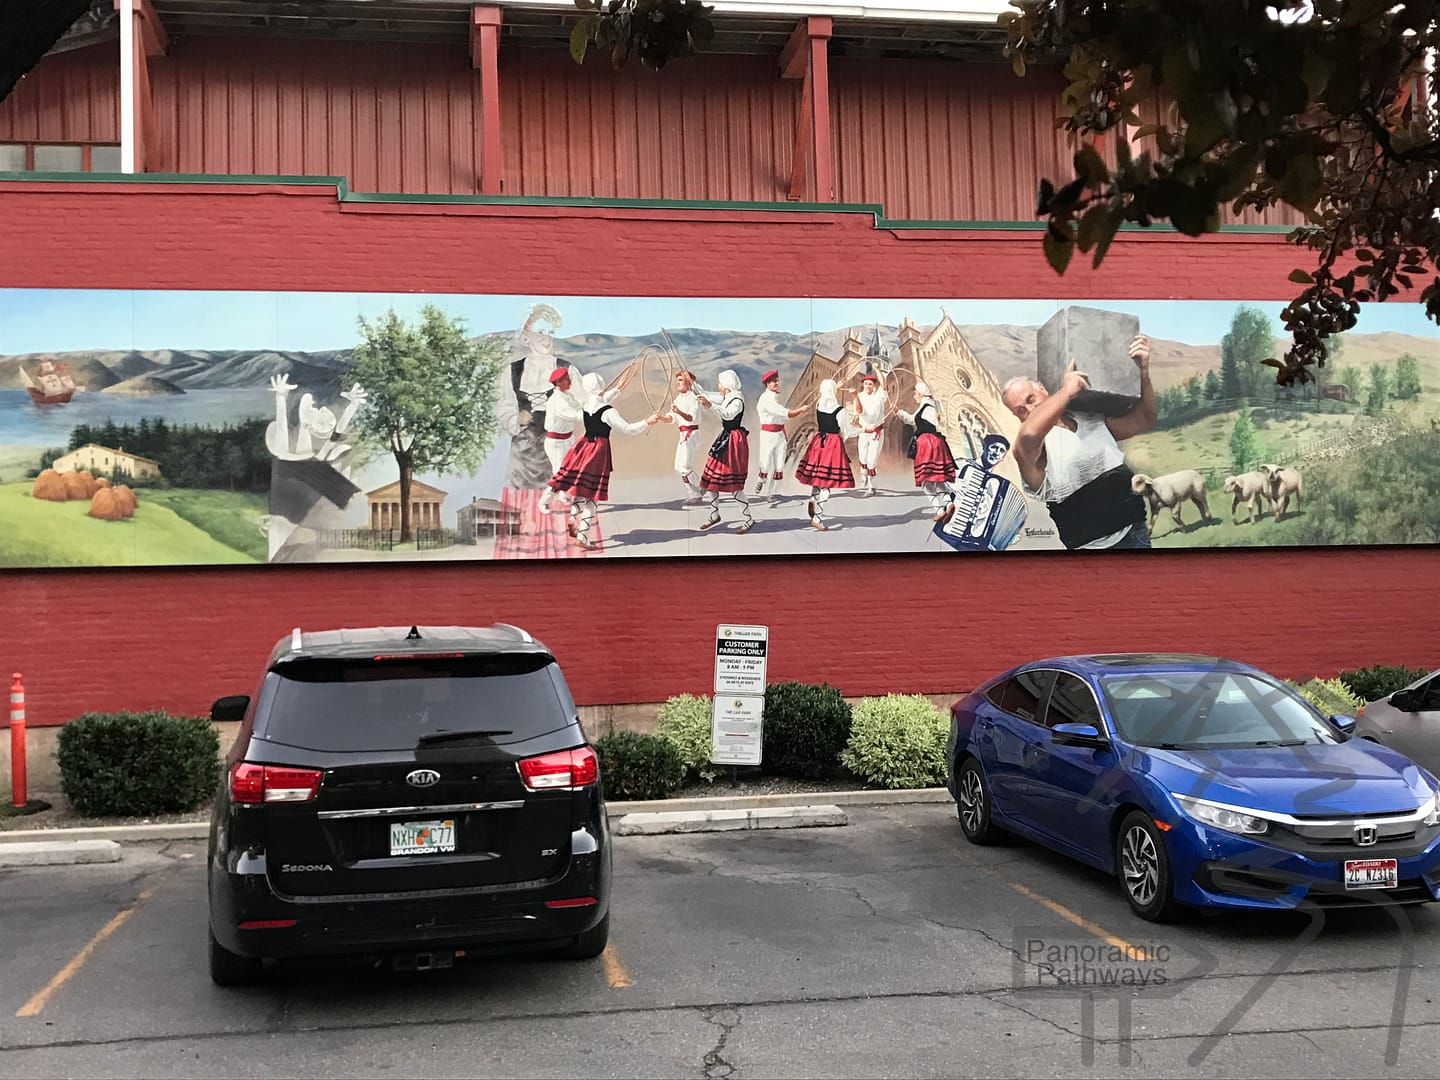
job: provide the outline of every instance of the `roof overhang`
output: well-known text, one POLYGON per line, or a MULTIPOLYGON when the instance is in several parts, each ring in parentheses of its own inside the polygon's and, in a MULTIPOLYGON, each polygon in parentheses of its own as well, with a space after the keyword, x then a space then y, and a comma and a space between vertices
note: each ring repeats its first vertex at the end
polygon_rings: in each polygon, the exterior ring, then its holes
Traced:
MULTIPOLYGON (((833 19, 832 56, 997 59, 1006 36, 995 19, 1010 6, 1003 0, 918 0, 877 4, 850 4, 803 0, 714 0, 716 34, 705 53, 779 55, 799 19, 821 15, 833 19)), ((170 36, 202 35, 314 38, 460 44, 468 42, 471 0, 152 0, 160 21, 170 36)), ((503 11, 501 44, 512 46, 564 48, 578 13, 572 0, 494 0, 503 11)), ((118 38, 117 24, 106 4, 96 4, 97 15, 83 17, 51 51, 63 51, 118 38)))

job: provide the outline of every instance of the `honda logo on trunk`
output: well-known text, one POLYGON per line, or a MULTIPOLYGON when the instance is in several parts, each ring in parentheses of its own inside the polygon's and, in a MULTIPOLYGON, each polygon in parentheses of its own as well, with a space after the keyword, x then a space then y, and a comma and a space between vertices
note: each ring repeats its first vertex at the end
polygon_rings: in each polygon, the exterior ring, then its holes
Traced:
POLYGON ((1377 840, 1377 831, 1375 827, 1367 825, 1357 825, 1354 830, 1355 841, 1358 846, 1369 846, 1375 844, 1377 840))
POLYGON ((418 788, 429 787, 439 782, 440 774, 434 770, 426 769, 418 769, 409 773, 406 778, 407 783, 418 788))

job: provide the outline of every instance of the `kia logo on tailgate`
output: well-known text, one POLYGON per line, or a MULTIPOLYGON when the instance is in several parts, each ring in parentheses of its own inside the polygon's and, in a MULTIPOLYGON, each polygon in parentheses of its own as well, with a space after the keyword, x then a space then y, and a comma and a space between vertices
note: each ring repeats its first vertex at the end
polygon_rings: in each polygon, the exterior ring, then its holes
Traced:
POLYGON ((406 778, 407 783, 418 788, 430 787, 439 782, 440 774, 434 770, 426 769, 418 769, 409 773, 406 778))

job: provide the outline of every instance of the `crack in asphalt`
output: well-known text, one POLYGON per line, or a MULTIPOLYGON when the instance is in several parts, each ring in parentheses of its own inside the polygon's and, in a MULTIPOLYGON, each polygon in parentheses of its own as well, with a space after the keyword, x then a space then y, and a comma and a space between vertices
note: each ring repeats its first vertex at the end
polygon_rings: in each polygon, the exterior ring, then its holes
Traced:
MULTIPOLYGON (((493 1014, 485 1017, 463 1016, 439 1018, 418 1023, 408 1020, 355 1022, 296 1026, 281 1030, 262 1027, 241 1030, 189 1032, 104 1039, 76 1039, 0 1045, 0 1055, 27 1051, 174 1042, 189 1040, 218 1040, 281 1034, 358 1032, 431 1028, 482 1027, 519 1021, 542 1022, 617 1016, 697 1012, 709 1022, 725 1028, 725 1022, 710 1018, 728 1010, 738 1016, 728 1031, 738 1028, 740 1010, 832 1005, 882 1001, 982 999, 1010 1007, 1036 1021, 1077 1038, 1079 1033, 1052 1019, 1032 1013, 1011 1000, 1010 991, 992 988, 981 990, 942 990, 799 997, 703 1005, 691 1004, 632 1006, 604 1009, 563 1010, 545 1013, 493 1014)), ((1389 1023, 1354 1024, 1328 1024, 1321 1028, 1269 1028, 1230 1032, 1230 1036, 1303 1035, 1313 1031, 1338 1032, 1388 1031, 1389 1023)), ((1206 1038, 1210 1031, 1147 1034, 1133 1037, 1131 1041, 1158 1042, 1206 1038)), ((1407 1022, 1406 1031, 1440 1030, 1440 1020, 1407 1022)), ((1127 1041, 1119 1037, 1095 1037, 1095 1045, 1109 1045, 1127 1041)))
POLYGON ((736 1067, 723 1056, 726 1045, 731 1035, 740 1025, 742 1019, 740 1009, 735 1007, 709 1007, 702 1010, 702 1019, 707 1023, 717 1026, 721 1029, 716 1044, 703 1055, 701 1073, 705 1080, 727 1080, 737 1074, 736 1067))

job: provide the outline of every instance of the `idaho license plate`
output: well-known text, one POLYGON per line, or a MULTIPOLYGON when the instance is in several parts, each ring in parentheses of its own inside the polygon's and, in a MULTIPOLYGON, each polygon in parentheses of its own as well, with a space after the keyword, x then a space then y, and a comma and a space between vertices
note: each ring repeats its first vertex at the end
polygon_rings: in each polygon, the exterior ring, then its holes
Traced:
POLYGON ((454 820, 439 821, 393 822, 390 826, 390 855, 395 856, 452 852, 456 849, 454 820))
POLYGON ((1396 859, 1372 859, 1368 860, 1346 860, 1344 864, 1344 881, 1346 889, 1362 889, 1395 888, 1398 884, 1398 864, 1396 859))

